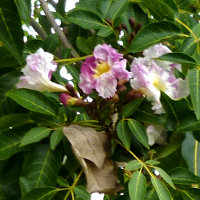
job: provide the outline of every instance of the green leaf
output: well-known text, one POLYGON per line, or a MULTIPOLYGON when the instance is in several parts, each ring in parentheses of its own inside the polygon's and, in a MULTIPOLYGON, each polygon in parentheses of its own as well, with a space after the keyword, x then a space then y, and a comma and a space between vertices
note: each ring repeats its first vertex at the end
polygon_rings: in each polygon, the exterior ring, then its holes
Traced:
POLYGON ((56 11, 62 15, 65 15, 65 10, 66 0, 59 0, 56 6, 56 11))
POLYGON ((131 160, 133 161, 128 162, 126 166, 126 170, 128 170, 128 171, 140 169, 142 165, 139 161, 135 160, 131 160))
POLYGON ((43 43, 43 49, 48 52, 50 52, 54 54, 55 53, 57 48, 58 48, 60 43, 59 44, 59 39, 57 35, 58 34, 52 34, 48 35, 47 39, 46 37, 43 43))
POLYGON ((99 0, 97 6, 99 10, 100 10, 103 15, 103 16, 105 19, 108 14, 109 10, 109 9, 112 3, 112 0, 101 0, 100 2, 99 0))
POLYGON ((23 32, 21 26, 22 28, 20 17, 16 6, 14 2, 14 0, 1 0, 0 3, 0 40, 3 44, 4 47, 16 58, 19 63, 21 63, 22 52, 23 48, 23 32))
POLYGON ((147 135, 145 130, 143 126, 140 122, 137 121, 132 119, 128 119, 128 125, 131 131, 135 136, 140 143, 144 145, 148 150, 149 148, 149 147, 147 135))
POLYGON ((188 78, 189 86, 192 102, 194 107, 194 111, 198 120, 200 119, 200 70, 195 68, 190 70, 189 70, 188 74, 188 78))
POLYGON ((42 144, 38 144, 36 145, 35 145, 33 150, 27 153, 25 161, 23 167, 22 173, 20 178, 20 182, 21 188, 23 194, 28 192, 36 188, 41 187, 45 187, 54 186, 56 185, 58 172, 60 166, 60 162, 57 150, 53 152, 49 147, 48 145, 42 144))
POLYGON ((167 120, 166 121, 165 127, 170 131, 175 130, 180 126, 180 122, 184 117, 188 116, 193 113, 190 109, 188 103, 187 99, 182 99, 178 101, 173 100, 170 98, 164 93, 162 93, 161 96, 161 102, 164 109, 166 113, 167 120))
POLYGON ((172 180, 170 176, 162 169, 158 167, 154 167, 154 169, 158 171, 161 177, 174 189, 176 189, 172 180))
POLYGON ((23 131, 19 130, 14 130, 16 131, 11 130, 4 132, 0 132, 0 160, 4 160, 7 159, 14 154, 22 150, 24 150, 23 149, 19 147, 19 145, 25 133, 23 131))
POLYGON ((69 187, 69 184, 66 180, 66 179, 60 176, 57 177, 57 182, 60 186, 65 187, 69 187))
POLYGON ((164 60, 169 61, 174 63, 187 64, 197 65, 197 64, 194 58, 193 58, 185 53, 170 53, 163 55, 160 57, 156 59, 160 60, 164 60))
POLYGON ((194 131, 200 130, 200 121, 196 119, 197 118, 193 115, 188 115, 188 117, 186 117, 180 120, 179 127, 178 125, 177 130, 181 132, 194 131))
POLYGON ((59 143, 60 143, 63 138, 63 133, 61 129, 59 129, 54 131, 53 131, 50 137, 50 145, 52 150, 54 150, 59 143))
POLYGON ((58 117, 49 116, 42 114, 31 112, 29 115, 30 118, 39 125, 41 126, 48 127, 52 128, 52 129, 60 127, 64 122, 61 118, 60 120, 61 116, 58 115, 58 117))
POLYGON ((160 162, 155 160, 147 160, 145 163, 149 165, 156 165, 160 164, 160 162))
POLYGON ((126 9, 127 9, 128 5, 128 0, 116 0, 118 1, 113 1, 110 7, 109 6, 109 10, 108 10, 106 18, 112 19, 114 21, 121 16, 126 9))
POLYGON ((74 188, 74 192, 76 196, 77 199, 84 200, 90 200, 91 196, 90 193, 87 192, 83 187, 77 186, 75 187, 74 188))
POLYGON ((181 31, 179 27, 175 24, 171 22, 166 21, 163 21, 159 22, 153 23, 145 26, 140 30, 134 38, 129 47, 127 50, 127 53, 131 52, 133 53, 145 50, 147 48, 155 44, 160 42, 160 41, 169 39, 181 33, 181 31))
POLYGON ((82 0, 80 1, 76 4, 76 6, 74 10, 78 10, 90 12, 94 14, 99 16, 100 18, 102 15, 98 8, 97 7, 98 0, 82 0))
POLYGON ((47 137, 50 133, 50 129, 49 129, 45 127, 37 127, 33 128, 29 131, 26 133, 21 142, 20 147, 24 146, 28 144, 30 144, 41 141, 43 138, 47 137))
POLYGON ((102 41, 99 37, 96 37, 94 36, 86 38, 81 36, 78 36, 76 40, 76 44, 79 50, 86 54, 92 54, 93 50, 94 50, 95 46, 103 42, 102 41))
POLYGON ((194 53, 197 47, 197 43, 195 42, 193 37, 189 37, 185 39, 184 40, 179 51, 182 52, 187 53, 187 54, 192 56, 194 53))
POLYGON ((76 42, 76 46, 77 44, 78 49, 84 53, 89 54, 91 54, 93 50, 90 45, 88 39, 87 39, 83 37, 79 37, 81 36, 77 37, 76 42))
POLYGON ((171 171, 170 175, 172 179, 175 184, 185 185, 198 184, 200 183, 200 177, 195 175, 187 169, 179 167, 171 171))
POLYGON ((31 4, 30 0, 22 0, 24 1, 18 0, 14 0, 17 6, 19 13, 20 14, 23 21, 28 24, 30 23, 31 11, 31 4))
POLYGON ((92 13, 84 11, 78 10, 77 10, 70 12, 67 16, 67 20, 68 20, 72 23, 76 24, 83 28, 88 29, 95 29, 106 28, 106 26, 109 30, 109 27, 103 23, 103 21, 96 15, 92 13))
POLYGON ((112 34, 113 33, 113 29, 110 27, 107 26, 105 27, 100 28, 100 29, 97 33, 98 36, 101 37, 106 37, 112 34))
POLYGON ((130 131, 128 126, 127 121, 123 120, 122 120, 118 123, 117 128, 117 134, 119 138, 122 142, 127 148, 130 148, 132 135, 130 131))
POLYGON ((20 187, 19 182, 19 177, 22 169, 23 163, 23 154, 19 154, 21 153, 14 155, 6 161, 0 162, 0 169, 1 167, 0 174, 0 186, 1 190, 5 196, 6 198, 6 200, 19 199, 20 199, 21 195, 20 187))
POLYGON ((29 122, 26 116, 25 116, 21 114, 8 114, 10 115, 5 115, 1 117, 0 118, 0 129, 1 131, 15 128, 26 124, 29 123, 29 122))
POLYGON ((159 200, 172 200, 171 194, 170 193, 166 186, 157 178, 155 177, 151 177, 151 181, 155 189, 157 194, 158 194, 159 198, 159 200))
POLYGON ((67 70, 71 75, 76 83, 79 83, 80 82, 79 75, 80 77, 80 73, 75 66, 71 65, 65 65, 65 66, 67 70))
POLYGON ((184 138, 184 134, 182 134, 178 132, 174 132, 171 136, 168 143, 159 154, 157 157, 158 158, 156 159, 165 158, 174 152, 180 147, 182 142, 184 138))
POLYGON ((0 69, 5 68, 14 68, 19 66, 17 59, 9 52, 5 46, 1 46, 1 40, 0 43, 0 60, 1 66, 0 64, 0 69))
POLYGON ((189 189, 185 190, 181 190, 181 193, 184 200, 199 200, 200 192, 200 190, 198 189, 189 189))
POLYGON ((143 103, 139 109, 134 113, 134 118, 139 121, 142 122, 151 124, 155 124, 164 125, 166 120, 166 116, 164 115, 158 115, 154 114, 149 103, 145 102, 143 102, 143 103))
POLYGON ((200 153, 200 146, 197 142, 193 136, 191 132, 187 132, 184 141, 182 143, 182 156, 186 162, 189 170, 192 172, 195 172, 193 171, 197 170, 197 174, 199 177, 200 173, 200 159, 195 159, 195 153, 198 156, 200 153))
POLYGON ((130 198, 132 200, 143 200, 146 192, 146 179, 144 175, 140 172, 136 171, 138 172, 133 173, 128 185, 129 192, 130 198))
POLYGON ((145 198, 145 200, 159 200, 159 199, 156 192, 154 188, 147 188, 147 192, 145 198))
POLYGON ((174 13, 170 6, 168 5, 164 2, 160 0, 142 0, 142 5, 144 5, 157 20, 162 20, 164 19, 173 20, 174 16, 174 13))
POLYGON ((6 200, 6 199, 2 191, 0 189, 0 200, 6 200))
POLYGON ((42 188, 37 188, 33 190, 32 190, 26 194, 26 195, 21 198, 21 200, 51 200, 55 194, 60 190, 54 187, 40 187, 42 188))
POLYGON ((134 113, 138 108, 141 104, 143 100, 143 98, 137 98, 132 101, 128 103, 123 106, 122 107, 122 113, 123 117, 128 117, 134 113))
POLYGON ((57 109, 54 103, 51 102, 46 96, 39 92, 31 90, 25 89, 18 89, 7 92, 7 95, 19 104, 27 109, 32 111, 37 112, 48 115, 56 116, 57 112, 57 109))

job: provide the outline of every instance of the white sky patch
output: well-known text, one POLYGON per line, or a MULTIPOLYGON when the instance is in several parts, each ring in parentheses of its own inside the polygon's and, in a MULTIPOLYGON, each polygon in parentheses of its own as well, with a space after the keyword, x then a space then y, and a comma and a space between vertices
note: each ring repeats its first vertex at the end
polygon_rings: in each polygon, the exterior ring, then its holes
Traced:
POLYGON ((87 102, 92 102, 94 100, 92 98, 88 97, 86 98, 87 102))
POLYGON ((92 193, 91 196, 91 200, 103 200, 104 198, 104 194, 96 193, 92 193))
POLYGON ((118 43, 118 44, 122 46, 123 46, 123 41, 120 40, 116 42, 118 43))
POLYGON ((154 170, 154 174, 157 176, 159 176, 160 175, 158 171, 156 170, 154 170))
POLYGON ((72 75, 68 73, 66 68, 64 67, 63 66, 60 70, 60 74, 62 78, 64 78, 68 80, 72 80, 74 78, 71 76, 72 75))
POLYGON ((124 35, 124 31, 120 31, 119 39, 120 37, 121 39, 124 35))
POLYGON ((61 24, 61 20, 59 19, 57 19, 55 20, 58 26, 62 25, 61 24))
POLYGON ((72 9, 75 8, 75 3, 80 1, 78 0, 67 0, 66 2, 65 9, 66 13, 67 12, 72 9))

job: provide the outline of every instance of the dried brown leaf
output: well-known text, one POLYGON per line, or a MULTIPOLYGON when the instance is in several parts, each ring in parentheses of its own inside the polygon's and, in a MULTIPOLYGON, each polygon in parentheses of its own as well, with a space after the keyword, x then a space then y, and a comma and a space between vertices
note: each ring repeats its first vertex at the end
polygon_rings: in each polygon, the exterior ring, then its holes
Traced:
POLYGON ((97 131, 89 127, 84 127, 76 125, 71 125, 68 127, 64 127, 63 131, 65 135, 68 139, 72 145, 74 149, 75 149, 80 153, 82 158, 85 159, 86 159, 94 163, 97 167, 101 168, 103 166, 106 155, 106 153, 104 149, 105 137, 105 135, 95 132, 97 131))
POLYGON ((81 165, 86 176, 87 182, 87 188, 88 192, 113 193, 118 191, 122 189, 118 182, 118 178, 115 166, 112 161, 108 159, 105 150, 106 142, 107 144, 106 138, 107 138, 104 134, 96 132, 94 129, 88 127, 84 127, 76 125, 71 125, 63 129, 65 135, 68 139, 72 145, 73 150, 77 158, 81 165))

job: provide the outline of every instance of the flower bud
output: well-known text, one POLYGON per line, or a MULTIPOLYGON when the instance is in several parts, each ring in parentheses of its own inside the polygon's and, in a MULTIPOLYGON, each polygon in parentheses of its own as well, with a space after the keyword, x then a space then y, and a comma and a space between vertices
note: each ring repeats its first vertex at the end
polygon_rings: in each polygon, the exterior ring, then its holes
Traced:
POLYGON ((78 100, 77 98, 72 97, 68 94, 66 93, 62 93, 62 95, 61 93, 59 98, 61 102, 62 103, 64 104, 62 105, 69 106, 74 106, 78 100))
POLYGON ((130 19, 129 17, 129 23, 133 30, 134 30, 135 26, 135 20, 132 16, 130 19))
POLYGON ((143 96, 143 94, 135 90, 131 90, 127 93, 126 97, 126 101, 129 101, 136 98, 142 98, 143 96))
POLYGON ((119 101, 119 97, 116 93, 111 99, 111 100, 113 103, 117 103, 119 101))
POLYGON ((127 90, 127 87, 124 85, 120 86, 118 88, 118 93, 119 93, 123 92, 127 90))
POLYGON ((111 19, 106 19, 106 22, 112 26, 113 23, 111 19))
POLYGON ((74 88, 71 84, 67 83, 65 87, 67 88, 70 93, 71 96, 73 97, 77 97, 77 94, 74 88))
POLYGON ((68 106, 75 106, 84 107, 88 104, 82 100, 81 99, 77 97, 73 97, 66 93, 62 93, 59 98, 62 104, 63 102, 63 105, 68 106))
POLYGON ((121 25, 122 29, 126 30, 128 33, 128 29, 127 29, 126 25, 122 24, 121 25))
POLYGON ((117 86, 122 86, 128 82, 127 80, 120 80, 119 82, 118 80, 117 86))
POLYGON ((139 22, 135 28, 135 32, 137 33, 142 27, 142 24, 140 23, 139 22))

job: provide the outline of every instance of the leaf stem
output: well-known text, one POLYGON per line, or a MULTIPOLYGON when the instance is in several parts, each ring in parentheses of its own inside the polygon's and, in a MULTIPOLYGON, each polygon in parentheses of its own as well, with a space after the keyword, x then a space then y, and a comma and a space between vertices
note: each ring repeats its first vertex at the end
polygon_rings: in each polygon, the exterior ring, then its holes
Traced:
POLYGON ((64 200, 68 200, 67 199, 71 192, 72 198, 72 200, 75 200, 74 196, 74 192, 72 196, 72 193, 74 188, 78 182, 83 172, 81 169, 80 173, 79 173, 71 187, 69 187, 69 189, 67 193, 64 198, 64 200))
POLYGON ((142 168, 143 166, 149 174, 150 176, 155 177, 155 176, 150 170, 146 164, 141 160, 130 150, 118 140, 116 138, 115 141, 119 144, 131 154, 136 160, 142 164, 142 168))
POLYGON ((195 41, 198 40, 198 39, 194 33, 190 28, 191 27, 189 27, 184 23, 177 18, 175 18, 175 20, 187 29, 192 35, 195 39, 195 41))
POLYGON ((194 174, 197 175, 198 173, 198 165, 197 160, 198 162, 197 158, 198 160, 198 153, 197 155, 198 151, 198 142, 199 141, 195 140, 195 144, 194 155, 194 174))
POLYGON ((187 29, 191 34, 194 38, 195 42, 196 44, 197 42, 197 52, 200 53, 200 49, 198 41, 199 41, 198 37, 197 37, 191 29, 191 28, 181 21, 179 19, 175 18, 175 20, 187 29))
POLYGON ((79 62, 77 61, 83 60, 90 56, 93 56, 91 55, 93 54, 82 57, 78 57, 65 59, 61 59, 55 60, 55 62, 60 63, 74 62, 79 62))

